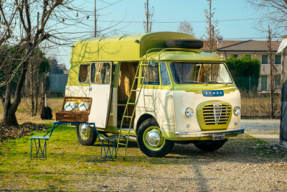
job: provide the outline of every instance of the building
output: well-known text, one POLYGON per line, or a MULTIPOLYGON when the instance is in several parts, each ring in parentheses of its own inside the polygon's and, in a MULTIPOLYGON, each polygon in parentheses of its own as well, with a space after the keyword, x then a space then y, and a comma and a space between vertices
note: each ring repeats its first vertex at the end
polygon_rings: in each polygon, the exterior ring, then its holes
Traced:
POLYGON ((52 92, 64 92, 67 83, 69 70, 67 70, 65 65, 63 64, 58 64, 56 59, 52 59, 51 62, 51 67, 52 71, 49 74, 49 90, 52 92))
MULTIPOLYGON (((260 92, 268 91, 270 88, 269 89, 270 82, 269 78, 270 70, 269 60, 267 52, 267 45, 266 41, 256 41, 252 40, 242 41, 224 41, 220 38, 217 43, 218 48, 217 50, 224 59, 228 59, 232 56, 235 58, 239 58, 245 55, 250 56, 252 60, 253 59, 255 58, 259 60, 261 64, 260 75, 258 90, 260 92)), ((281 76, 281 54, 276 54, 279 46, 280 45, 280 41, 272 41, 271 43, 271 47, 275 57, 274 61, 276 69, 277 69, 275 77, 275 84, 277 84, 279 89, 280 89, 281 76)))

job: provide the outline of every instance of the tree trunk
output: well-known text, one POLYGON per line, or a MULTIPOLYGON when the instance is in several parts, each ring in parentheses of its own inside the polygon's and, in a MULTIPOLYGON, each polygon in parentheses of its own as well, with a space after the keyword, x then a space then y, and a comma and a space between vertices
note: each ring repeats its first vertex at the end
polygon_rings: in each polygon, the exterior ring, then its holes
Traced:
MULTIPOLYGON (((6 92, 4 106, 4 111, 3 124, 6 126, 18 126, 18 124, 17 119, 15 114, 19 105, 21 101, 21 94, 24 83, 27 70, 28 63, 26 62, 24 62, 22 68, 19 80, 17 84, 15 95, 15 97, 13 102, 11 105, 11 97, 12 83, 10 82, 6 87, 6 92)), ((28 52, 30 51, 32 50, 28 50, 28 52)))
POLYGON ((4 117, 3 124, 7 126, 18 126, 18 122, 15 114, 13 111, 8 109, 8 111, 6 111, 6 114, 4 109, 4 117))
POLYGON ((12 86, 12 82, 10 82, 6 87, 6 91, 4 103, 4 111, 3 124, 5 125, 9 125, 7 126, 11 125, 18 126, 18 123, 16 118, 15 113, 12 113, 11 108, 11 98, 12 86))

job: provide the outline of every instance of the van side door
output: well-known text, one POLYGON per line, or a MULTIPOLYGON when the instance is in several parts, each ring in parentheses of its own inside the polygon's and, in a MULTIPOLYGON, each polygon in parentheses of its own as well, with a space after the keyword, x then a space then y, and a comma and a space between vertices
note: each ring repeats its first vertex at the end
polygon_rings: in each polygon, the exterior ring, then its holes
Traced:
POLYGON ((95 123, 96 127, 99 128, 107 128, 110 109, 111 101, 112 89, 111 85, 112 85, 112 68, 113 63, 111 62, 92 62, 91 65, 91 81, 89 89, 89 95, 92 99, 92 104, 89 117, 89 122, 95 123))

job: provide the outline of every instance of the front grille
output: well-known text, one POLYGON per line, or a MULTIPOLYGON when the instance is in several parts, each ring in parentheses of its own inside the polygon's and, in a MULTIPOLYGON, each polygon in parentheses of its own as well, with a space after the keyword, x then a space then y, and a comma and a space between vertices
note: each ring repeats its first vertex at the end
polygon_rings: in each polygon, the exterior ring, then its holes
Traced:
POLYGON ((225 105, 223 104, 221 108, 221 115, 219 115, 220 113, 220 108, 216 107, 215 109, 214 106, 215 105, 205 105, 203 108, 203 118, 206 125, 213 125, 218 124, 223 125, 227 124, 231 113, 231 108, 229 105, 225 105), (214 110, 215 112, 217 114, 214 114, 214 110), (215 118, 216 115, 216 120, 215 118))

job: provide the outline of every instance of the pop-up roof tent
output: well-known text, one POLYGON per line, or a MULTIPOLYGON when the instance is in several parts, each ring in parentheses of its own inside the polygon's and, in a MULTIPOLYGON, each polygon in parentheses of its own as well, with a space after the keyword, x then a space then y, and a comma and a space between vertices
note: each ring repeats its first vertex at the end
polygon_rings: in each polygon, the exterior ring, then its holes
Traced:
POLYGON ((283 65, 282 72, 282 81, 283 79, 282 89, 281 94, 282 92, 281 99, 281 104, 282 102, 281 109, 281 114, 280 133, 280 145, 286 148, 287 148, 287 38, 284 38, 281 43, 278 49, 278 52, 276 53, 281 53, 282 55, 283 60, 282 65, 283 65))

